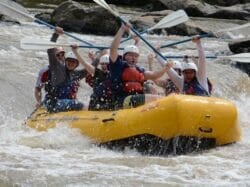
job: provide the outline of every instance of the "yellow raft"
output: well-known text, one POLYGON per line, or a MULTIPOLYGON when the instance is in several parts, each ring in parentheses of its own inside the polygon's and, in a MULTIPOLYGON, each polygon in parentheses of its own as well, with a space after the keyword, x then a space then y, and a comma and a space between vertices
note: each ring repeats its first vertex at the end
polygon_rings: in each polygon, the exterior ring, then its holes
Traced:
POLYGON ((241 132, 237 117, 237 110, 234 104, 227 100, 211 97, 205 97, 181 95, 172 95, 136 108, 128 109, 124 109, 117 111, 75 111, 55 113, 49 113, 44 109, 38 109, 27 119, 26 124, 30 127, 42 131, 59 125, 63 122, 68 124, 71 128, 78 128, 84 135, 88 137, 96 143, 111 148, 118 148, 121 150, 127 147, 134 148, 143 153, 148 154, 155 154, 159 155, 172 153, 177 154, 181 154, 211 148, 217 146, 229 144, 236 142, 240 140, 241 132))

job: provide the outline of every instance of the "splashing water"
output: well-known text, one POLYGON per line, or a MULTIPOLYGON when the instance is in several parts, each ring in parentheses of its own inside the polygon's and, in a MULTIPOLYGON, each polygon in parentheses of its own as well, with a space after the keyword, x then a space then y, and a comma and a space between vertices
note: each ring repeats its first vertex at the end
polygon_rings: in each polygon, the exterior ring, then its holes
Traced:
MULTIPOLYGON (((209 62, 208 69, 209 77, 214 84, 214 96, 231 100, 237 106, 243 133, 242 140, 234 145, 216 148, 202 153, 173 157, 155 157, 143 156, 132 150, 127 150, 123 153, 112 151, 92 145, 90 140, 82 135, 77 130, 69 128, 66 124, 60 124, 47 132, 38 132, 23 125, 24 120, 34 109, 35 102, 33 92, 35 81, 38 71, 48 63, 46 51, 22 51, 19 45, 20 39, 26 36, 36 38, 40 37, 48 39, 51 35, 51 31, 41 26, 33 25, 27 25, 23 26, 0 23, 0 66, 0 85, 1 89, 0 124, 0 186, 165 186, 170 185, 181 186, 185 185, 189 186, 214 185, 219 186, 223 185, 228 186, 246 186, 250 185, 249 175, 250 171, 250 133, 249 129, 250 121, 250 81, 248 76, 235 68, 228 62, 209 62)), ((204 39, 207 54, 214 54, 220 51, 228 50, 225 42, 214 39, 204 39)), ((195 53, 194 47, 188 43, 174 48, 166 49, 172 53, 195 53)), ((100 37, 77 35, 96 44, 109 44, 112 39, 111 37, 100 37)), ((88 99, 91 89, 82 82, 79 98, 88 99)), ((169 38, 162 36, 146 36, 155 44, 169 38)), ((145 60, 149 49, 140 43, 142 51, 141 61, 145 60)), ((70 39, 64 36, 58 40, 65 42, 75 43, 70 39)), ((87 51, 82 49, 82 55, 87 59, 87 51)), ((161 67, 155 63, 156 68, 161 67)), ((141 62, 142 66, 148 67, 141 62)))

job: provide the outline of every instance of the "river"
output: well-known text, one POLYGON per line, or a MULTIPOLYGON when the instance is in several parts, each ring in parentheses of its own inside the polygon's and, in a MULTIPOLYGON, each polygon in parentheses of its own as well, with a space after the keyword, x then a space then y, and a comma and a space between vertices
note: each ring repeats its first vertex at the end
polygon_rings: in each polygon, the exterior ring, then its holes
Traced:
MULTIPOLYGON (((88 138, 62 124, 57 127, 46 132, 38 132, 23 125, 26 117, 33 111, 35 104, 33 91, 38 71, 48 63, 46 51, 21 50, 20 45, 20 39, 27 36, 34 39, 41 38, 50 38, 52 31, 43 26, 39 26, 35 24, 14 25, 7 23, 0 23, 0 95, 1 99, 0 112, 0 186, 75 186, 205 186, 250 186, 250 156, 250 81, 247 75, 234 67, 232 62, 226 61, 222 62, 208 61, 208 74, 214 85, 214 96, 231 100, 238 107, 239 119, 243 132, 241 141, 229 146, 219 147, 201 153, 178 156, 161 157, 155 156, 143 156, 133 150, 127 150, 123 152, 117 152, 98 147, 91 144, 88 138)), ((203 43, 207 54, 214 54, 220 51, 228 51, 227 42, 217 39, 204 39, 203 43)), ((195 53, 194 44, 188 43, 172 48, 164 49, 170 53, 186 54, 195 53)), ((76 35, 83 39, 98 44, 110 43, 113 37, 105 37, 89 35, 76 35)), ((177 36, 145 36, 154 44, 165 43, 161 41, 181 39, 177 36)), ((79 98, 86 102, 92 90, 82 81, 79 98)), ((141 41, 140 46, 142 52, 140 66, 148 67, 143 62, 150 50, 141 41)), ((68 43, 76 42, 63 35, 58 41, 68 43)), ((82 54, 87 58, 87 50, 81 50, 82 54)), ((155 68, 159 68, 159 64, 155 63, 155 68)))

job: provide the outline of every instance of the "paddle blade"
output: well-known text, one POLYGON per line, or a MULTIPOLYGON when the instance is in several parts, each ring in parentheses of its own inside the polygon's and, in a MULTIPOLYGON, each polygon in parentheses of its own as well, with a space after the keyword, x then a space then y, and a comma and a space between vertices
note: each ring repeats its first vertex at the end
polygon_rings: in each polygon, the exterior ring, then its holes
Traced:
POLYGON ((180 10, 176 11, 172 13, 165 17, 161 20, 155 25, 152 27, 148 29, 148 31, 156 29, 159 29, 172 27, 182 23, 188 21, 189 18, 184 10, 180 10))
POLYGON ((15 1, 7 0, 1 0, 0 3, 0 14, 6 15, 7 16, 15 20, 23 22, 31 22, 35 19, 31 16, 30 16, 26 9, 17 3, 13 2, 15 1))
POLYGON ((29 50, 48 50, 46 49, 51 48, 59 46, 66 47, 70 47, 70 45, 68 44, 59 44, 55 43, 45 40, 41 39, 27 38, 23 38, 23 40, 22 38, 20 42, 20 46, 22 49, 29 50))
POLYGON ((93 0, 94 2, 107 10, 112 14, 117 17, 119 17, 119 16, 118 12, 117 12, 110 7, 105 1, 106 0, 93 0))
POLYGON ((242 53, 238 54, 229 56, 218 56, 218 58, 227 59, 231 59, 229 60, 245 63, 250 63, 250 53, 242 53))

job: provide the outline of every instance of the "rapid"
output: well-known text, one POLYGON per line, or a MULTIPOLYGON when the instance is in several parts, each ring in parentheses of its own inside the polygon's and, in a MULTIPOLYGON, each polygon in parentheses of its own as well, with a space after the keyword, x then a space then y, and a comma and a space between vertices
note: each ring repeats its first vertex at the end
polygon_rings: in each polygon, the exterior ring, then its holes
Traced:
MULTIPOLYGON (((24 37, 49 39, 53 31, 36 24, 25 24, 21 25, 1 22, 0 27, 0 95, 1 100, 0 111, 0 186, 104 186, 250 186, 250 180, 250 92, 250 80, 247 75, 234 67, 234 62, 226 61, 208 61, 208 75, 214 85, 214 96, 230 100, 237 106, 239 117, 239 122, 242 128, 242 137, 241 141, 229 146, 219 147, 201 153, 178 156, 161 157, 153 156, 143 156, 133 150, 127 150, 123 152, 117 152, 98 147, 92 144, 90 140, 82 135, 77 130, 68 128, 66 124, 61 124, 47 132, 38 132, 25 126, 24 121, 35 108, 34 87, 38 71, 48 63, 46 50, 21 50, 20 45, 20 39, 24 37)), ((221 39, 202 39, 207 55, 228 51, 227 42, 221 39)), ((171 54, 196 54, 193 43, 187 43, 163 50, 171 54)), ((95 44, 110 44, 112 37, 108 37, 89 35, 75 35, 95 44)), ((145 36, 154 44, 165 43, 170 40, 182 39, 177 36, 145 36)), ((87 103, 92 89, 82 81, 79 95, 79 99, 87 103)), ((150 51, 141 40, 140 45, 142 52, 140 65, 148 68, 145 62, 147 55, 150 51)), ((77 42, 63 35, 58 41, 64 43, 73 43, 77 42)), ((82 55, 87 59, 88 50, 81 49, 82 55)), ((160 68, 156 61, 153 68, 160 68)))

